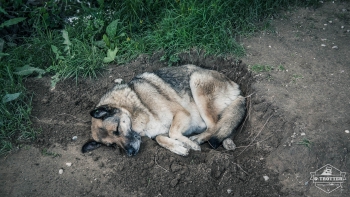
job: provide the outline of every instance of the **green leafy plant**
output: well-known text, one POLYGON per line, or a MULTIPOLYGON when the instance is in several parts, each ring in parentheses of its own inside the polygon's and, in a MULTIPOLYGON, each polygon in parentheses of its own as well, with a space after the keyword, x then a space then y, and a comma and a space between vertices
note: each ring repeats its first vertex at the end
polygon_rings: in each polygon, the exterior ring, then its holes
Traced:
POLYGON ((5 94, 2 99, 2 103, 6 103, 17 99, 21 94, 21 92, 17 92, 19 93, 7 94, 5 94))
POLYGON ((274 67, 267 65, 259 65, 257 64, 250 67, 250 69, 254 72, 260 73, 261 72, 268 72, 274 69, 272 68, 274 67))
POLYGON ((16 18, 10 19, 0 24, 0 28, 9 27, 9 26, 17 24, 27 19, 23 17, 18 17, 16 18))
POLYGON ((0 104, 0 109, 2 113, 0 113, 0 155, 4 154, 11 150, 14 146, 22 141, 30 140, 35 138, 39 131, 31 127, 30 115, 32 107, 31 106, 31 96, 27 95, 25 89, 22 84, 22 76, 14 74, 14 70, 10 65, 3 63, 0 69, 0 90, 1 101, 0 104))
POLYGON ((106 56, 103 60, 104 63, 109 63, 115 60, 117 52, 118 52, 118 48, 117 46, 121 38, 123 38, 127 35, 123 32, 122 24, 119 19, 112 21, 106 28, 106 34, 103 35, 103 39, 102 39, 107 49, 107 58, 106 56))
MULTIPOLYGON (((1 23, 0 24, 0 28, 8 27, 19 23, 27 19, 25 18, 27 17, 15 17, 17 18, 13 18, 5 21, 1 23)), ((7 15, 9 14, 1 7, 0 8, 0 13, 7 15)))
MULTIPOLYGON (((9 27, 13 25, 15 25, 27 19, 24 17, 15 17, 17 18, 13 18, 5 21, 1 23, 0 24, 0 29, 4 28, 5 27, 9 27)), ((1 58, 1 57, 9 55, 8 53, 3 53, 3 52, 5 41, 4 39, 0 38, 0 60, 1 58)), ((0 13, 8 15, 8 14, 1 6, 0 9, 0 13)))
POLYGON ((298 82, 299 79, 303 79, 303 76, 298 74, 293 74, 292 79, 292 80, 295 84, 297 80, 298 82))
POLYGON ((309 149, 311 149, 312 143, 311 141, 305 138, 303 139, 296 144, 301 145, 303 145, 307 147, 309 149))
POLYGON ((34 73, 37 73, 39 78, 41 78, 43 74, 47 73, 45 71, 45 70, 39 68, 28 66, 30 65, 26 65, 22 67, 18 67, 14 70, 16 70, 14 73, 14 74, 22 76, 26 76, 31 75, 34 73))
POLYGON ((55 73, 51 81, 51 86, 54 87, 59 80, 68 78, 73 77, 78 78, 78 76, 89 77, 96 76, 96 71, 104 66, 102 59, 102 53, 97 47, 92 44, 86 43, 80 40, 74 38, 71 40, 66 30, 62 30, 62 34, 63 42, 61 46, 51 45, 51 49, 54 55, 54 57, 52 65, 46 69, 47 72, 51 72, 55 73))
POLYGON ((51 156, 53 158, 62 156, 60 154, 56 153, 50 151, 45 148, 42 150, 42 154, 45 156, 51 156))

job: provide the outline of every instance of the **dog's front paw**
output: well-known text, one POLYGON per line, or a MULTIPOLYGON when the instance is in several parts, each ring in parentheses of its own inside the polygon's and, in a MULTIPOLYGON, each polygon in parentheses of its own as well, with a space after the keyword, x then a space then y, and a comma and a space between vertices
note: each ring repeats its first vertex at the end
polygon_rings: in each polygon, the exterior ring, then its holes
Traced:
POLYGON ((202 140, 200 133, 199 135, 196 135, 189 137, 190 140, 198 144, 199 145, 205 142, 202 140))
POLYGON ((197 151, 201 151, 201 147, 196 143, 192 141, 191 142, 190 144, 187 144, 188 147, 193 150, 197 151))
POLYGON ((183 156, 187 156, 189 154, 189 150, 191 150, 182 146, 179 146, 177 147, 174 149, 173 148, 173 152, 179 155, 183 156))
POLYGON ((224 140, 223 143, 223 147, 227 150, 235 150, 236 148, 236 146, 231 138, 228 138, 224 140))

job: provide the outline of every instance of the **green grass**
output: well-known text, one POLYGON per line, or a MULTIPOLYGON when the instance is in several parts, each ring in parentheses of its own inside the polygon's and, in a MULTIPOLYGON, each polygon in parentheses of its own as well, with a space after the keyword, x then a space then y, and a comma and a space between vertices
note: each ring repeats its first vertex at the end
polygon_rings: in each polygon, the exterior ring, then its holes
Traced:
POLYGON ((305 138, 304 138, 298 142, 297 145, 302 145, 308 148, 309 149, 311 149, 312 145, 312 142, 309 140, 305 138))
MULTIPOLYGON (((52 82, 53 86, 60 80, 72 77, 77 79, 81 77, 96 77, 101 69, 111 63, 121 64, 127 62, 141 54, 150 54, 161 51, 164 53, 161 59, 171 65, 179 60, 178 53, 187 52, 194 49, 208 55, 224 56, 231 55, 238 57, 244 55, 244 49, 237 41, 237 37, 249 35, 259 30, 270 29, 269 18, 281 9, 286 9, 296 5, 315 5, 319 2, 315 0, 236 0, 232 1, 222 0, 171 0, 157 0, 91 1, 89 6, 86 1, 61 1, 47 0, 45 4, 27 5, 19 1, 6 1, 0 0, 1 8, 6 12, 0 11, 0 25, 14 17, 20 18, 25 16, 26 20, 11 24, 22 31, 13 34, 9 31, 0 31, 0 99, 17 96, 14 100, 0 103, 1 112, 0 119, 0 154, 4 154, 24 141, 34 139, 38 132, 31 127, 30 115, 31 111, 31 95, 27 93, 22 84, 22 78, 35 75, 35 71, 52 75, 52 82), (63 22, 63 16, 79 16, 78 20, 68 24, 63 22), (20 76, 15 74, 19 66, 24 74, 20 76), (2 32, 10 32, 3 36, 2 32), (7 15, 14 12, 15 16, 7 15), (62 28, 67 34, 63 35, 62 28)), ((264 65, 253 65, 252 70, 256 72, 263 72, 270 71, 272 67, 264 65)))
POLYGON ((61 155, 57 153, 53 152, 51 152, 45 148, 42 150, 42 155, 46 156, 50 156, 54 158, 56 157, 60 157, 61 155))
POLYGON ((13 70, 7 65, 1 65, 0 70, 0 88, 2 99, 0 103, 0 111, 1 109, 0 118, 0 155, 5 153, 9 151, 19 143, 28 140, 36 139, 35 138, 38 132, 38 131, 31 127, 30 114, 32 109, 31 104, 31 96, 26 94, 26 91, 21 82, 21 77, 13 74, 13 70), (16 94, 14 93, 20 93, 18 97, 13 100, 4 102, 4 95, 16 94))
POLYGON ((292 80, 295 84, 298 80, 303 79, 303 76, 298 74, 293 74, 292 79, 292 80))

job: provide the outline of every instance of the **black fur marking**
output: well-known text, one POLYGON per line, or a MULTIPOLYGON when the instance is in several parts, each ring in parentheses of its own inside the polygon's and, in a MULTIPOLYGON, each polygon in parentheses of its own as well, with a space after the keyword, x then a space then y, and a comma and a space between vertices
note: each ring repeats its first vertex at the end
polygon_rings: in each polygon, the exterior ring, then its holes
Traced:
POLYGON ((208 142, 213 149, 216 149, 221 145, 222 141, 221 141, 217 138, 216 137, 212 137, 208 142))
POLYGON ((113 108, 109 106, 103 105, 104 106, 100 106, 96 109, 91 111, 90 114, 93 117, 97 119, 101 119, 103 120, 114 115, 115 114, 120 112, 120 110, 116 108, 113 108))
POLYGON ((189 82, 190 82, 190 78, 191 74, 195 71, 189 69, 186 67, 175 67, 171 68, 166 68, 160 69, 154 72, 154 73, 166 83, 170 85, 177 93, 181 93, 183 91, 188 92, 186 93, 191 93, 189 82))
POLYGON ((83 145, 82 149, 82 153, 85 153, 96 149, 100 147, 101 145, 102 144, 93 140, 87 142, 83 145))

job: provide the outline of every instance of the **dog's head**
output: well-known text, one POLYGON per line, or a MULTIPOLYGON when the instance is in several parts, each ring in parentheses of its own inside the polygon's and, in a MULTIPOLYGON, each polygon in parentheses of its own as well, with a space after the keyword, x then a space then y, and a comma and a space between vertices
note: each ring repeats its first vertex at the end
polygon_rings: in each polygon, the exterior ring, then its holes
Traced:
POLYGON ((97 148, 102 144, 104 144, 108 146, 115 145, 115 144, 122 148, 126 151, 127 155, 132 156, 137 154, 139 150, 141 142, 141 138, 139 134, 132 130, 132 124, 129 112, 122 108, 115 108, 108 106, 100 106, 96 109, 91 111, 90 114, 92 117, 92 127, 91 125, 92 132, 92 136, 93 140, 86 143, 82 148, 82 152, 85 152, 93 150, 97 148))

